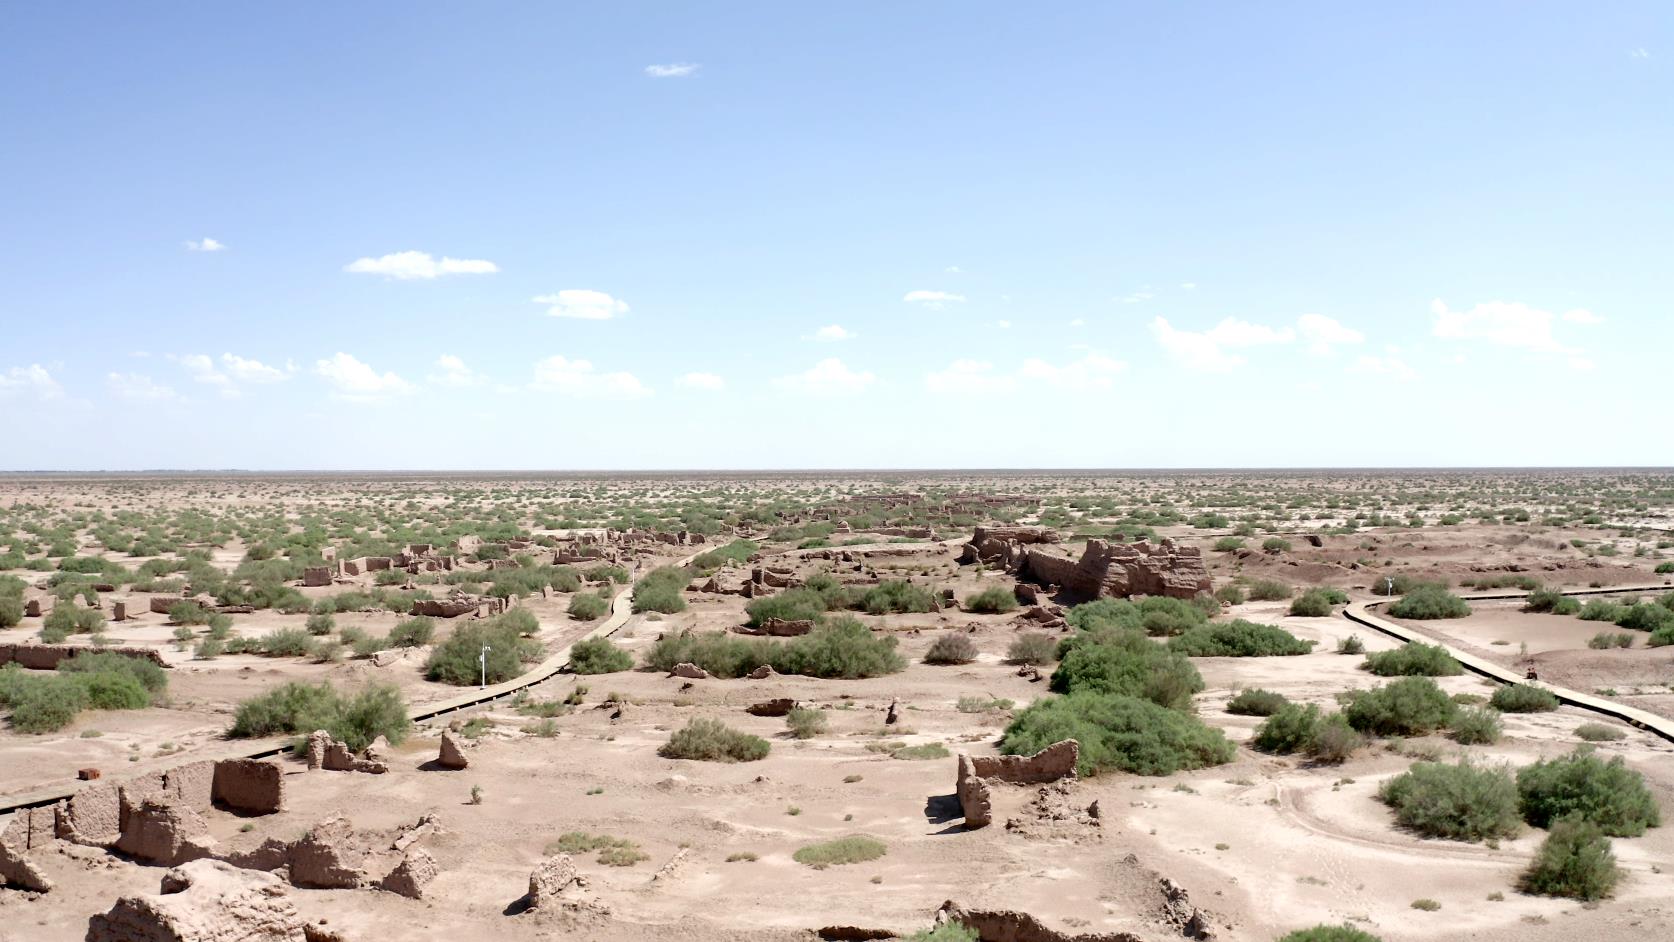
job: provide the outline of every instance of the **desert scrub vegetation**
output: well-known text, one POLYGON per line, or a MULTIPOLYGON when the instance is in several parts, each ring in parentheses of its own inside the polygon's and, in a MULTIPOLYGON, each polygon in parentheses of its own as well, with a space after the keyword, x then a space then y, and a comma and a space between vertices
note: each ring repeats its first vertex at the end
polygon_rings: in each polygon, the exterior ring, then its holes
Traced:
POLYGON ((816 869, 824 869, 831 866, 848 865, 866 862, 883 857, 887 852, 887 847, 882 841, 867 835, 851 835, 824 842, 804 846, 793 853, 793 860, 816 869))
POLYGON ((694 718, 678 731, 657 751, 663 758, 726 762, 756 761, 765 758, 770 750, 770 745, 765 739, 730 728, 718 720, 709 718, 694 718))
POLYGON ((104 615, 97 609, 78 607, 69 601, 60 600, 44 618, 39 636, 44 643, 62 643, 72 634, 98 634, 103 631, 105 624, 104 615))
POLYGON ((669 633, 653 644, 644 656, 645 667, 665 672, 682 662, 694 663, 716 677, 737 678, 765 665, 782 674, 795 674, 828 679, 857 679, 899 672, 906 666, 893 637, 875 635, 853 617, 839 617, 815 628, 808 634, 782 641, 741 637, 724 632, 669 633))
POLYGON ((1293 616, 1310 617, 1322 617, 1331 615, 1334 605, 1345 604, 1349 598, 1341 590, 1329 587, 1315 587, 1307 590, 1291 601, 1288 613, 1293 616))
POLYGON ((1502 725, 1499 712, 1493 709, 1472 706, 1458 709, 1451 723, 1451 734, 1454 740, 1463 745, 1484 745, 1496 743, 1502 734, 1502 725))
POLYGON ((1378 790, 1378 798, 1393 810, 1398 825, 1427 837, 1477 842, 1515 836, 1521 825, 1518 809, 1518 791, 1509 770, 1502 766, 1477 766, 1465 760, 1456 764, 1417 762, 1407 771, 1385 781, 1378 790))
POLYGON ((1174 636, 1206 623, 1209 616, 1205 609, 1187 601, 1168 597, 1147 597, 1136 602, 1123 599, 1102 599, 1072 607, 1065 616, 1068 624, 1084 631, 1126 629, 1154 636, 1174 636))
POLYGON ((1448 727, 1453 720, 1458 705, 1428 677, 1407 676, 1370 691, 1353 691, 1343 712, 1349 723, 1356 731, 1382 736, 1400 736, 1422 735, 1448 727))
POLYGON ((1247 590, 1248 598, 1253 601, 1278 601, 1290 598, 1293 594, 1294 590, 1292 586, 1272 579, 1258 579, 1251 582, 1247 590))
POLYGON ((570 667, 573 673, 585 675, 611 673, 629 670, 634 664, 632 656, 619 648, 606 638, 591 638, 578 641, 572 646, 570 667))
POLYGON ((539 660, 544 647, 533 639, 522 636, 528 625, 521 619, 511 618, 518 610, 480 621, 457 625, 446 640, 433 648, 425 666, 426 679, 458 686, 477 685, 486 671, 486 683, 493 684, 508 680, 522 673, 524 664, 539 660), (478 661, 484 645, 488 647, 485 666, 478 661))
POLYGON ((52 732, 69 725, 83 709, 107 710, 142 709, 164 699, 168 680, 162 668, 151 662, 108 652, 81 652, 61 662, 56 671, 29 671, 14 663, 0 669, 0 707, 11 709, 10 726, 19 732, 33 734, 52 732))
POLYGON ((1081 632, 1061 642, 1059 648, 1060 664, 1052 675, 1049 686, 1054 693, 1094 692, 1140 697, 1172 709, 1189 710, 1193 696, 1204 688, 1202 677, 1186 656, 1154 642, 1133 630, 1100 628, 1081 632))
POLYGON ((1260 751, 1277 754, 1304 754, 1320 763, 1341 764, 1365 743, 1363 737, 1350 726, 1341 713, 1323 714, 1317 706, 1288 703, 1276 710, 1260 725, 1251 741, 1252 747, 1260 751))
POLYGON ((1324 925, 1293 931, 1280 938, 1277 942, 1381 942, 1380 938, 1350 925, 1345 924, 1336 926, 1324 925))
POLYGON ((1522 610, 1526 612, 1562 615, 1575 615, 1581 610, 1581 603, 1575 599, 1566 596, 1558 589, 1541 587, 1531 590, 1525 600, 1522 610))
POLYGON ((664 566, 650 571, 635 584, 631 598, 633 613, 654 612, 672 614, 684 611, 687 607, 682 593, 690 580, 690 573, 682 567, 664 566))
POLYGON ((1410 676, 1456 676, 1463 673, 1463 668, 1443 647, 1419 642, 1409 642, 1400 648, 1389 651, 1367 654, 1363 667, 1375 675, 1387 677, 1410 676))
MULTIPOLYGON (((386 640, 389 647, 412 648, 428 645, 434 637, 435 624, 432 618, 419 616, 399 621, 390 631, 386 640)), ((345 630, 340 636, 351 643, 345 630)))
POLYGON ((751 556, 760 550, 760 545, 752 540, 736 539, 719 548, 705 552, 695 557, 692 562, 693 568, 705 574, 728 565, 743 566, 751 556))
POLYGON ((965 633, 956 631, 942 635, 934 641, 924 657, 925 664, 942 665, 956 665, 969 663, 975 660, 978 654, 976 646, 965 633))
POLYGON ((572 596, 567 609, 567 614, 576 619, 587 621, 595 620, 604 616, 610 611, 611 599, 603 593, 583 592, 572 596))
POLYGON ((1054 662, 1058 643, 1052 636, 1038 632, 1018 635, 1007 648, 1007 662, 1015 664, 1023 664, 1039 666, 1054 662))
POLYGON ((1528 869, 1520 876, 1519 889, 1529 894, 1570 898, 1586 901, 1602 899, 1610 894, 1619 880, 1620 873, 1606 833, 1597 825, 1579 816, 1572 816, 1555 821, 1528 869))
POLYGON ((1236 750, 1220 731, 1210 728, 1196 718, 1137 697, 1096 691, 1081 691, 1062 696, 1042 698, 1018 714, 1004 732, 1001 753, 1027 756, 1064 739, 1076 738, 1081 745, 1077 772, 1087 776, 1114 769, 1144 775, 1165 775, 1180 771, 1221 764, 1231 760, 1236 750))
POLYGON ((1505 713, 1524 713, 1545 712, 1556 710, 1559 705, 1558 698, 1546 690, 1526 684, 1512 684, 1499 687, 1492 694, 1489 703, 1493 708, 1505 713))
POLYGON ((1603 650, 1619 648, 1626 649, 1632 647, 1635 637, 1632 633, 1624 632, 1607 632, 1598 633, 1588 640, 1588 648, 1596 650, 1603 650))
POLYGON ((1388 613, 1394 617, 1416 620, 1426 620, 1461 618, 1471 615, 1471 609, 1465 601, 1444 588, 1436 585, 1427 584, 1418 586, 1389 606, 1388 613))
POLYGON ((1532 826, 1547 827, 1559 819, 1575 816, 1599 827, 1605 834, 1615 837, 1641 836, 1647 828, 1661 826, 1660 810, 1640 773, 1628 768, 1619 756, 1606 761, 1593 754, 1588 747, 1580 747, 1568 756, 1539 761, 1518 771, 1517 782, 1523 817, 1532 826))
POLYGON ((1241 691, 1229 700, 1226 706, 1226 711, 1236 715, 1260 716, 1264 717, 1271 716, 1289 703, 1285 697, 1278 693, 1259 688, 1249 688, 1241 691))
POLYGON ((787 729, 792 737, 801 740, 810 739, 825 732, 828 727, 828 719, 823 710, 798 706, 792 709, 786 716, 787 729))
POLYGON ((1309 653, 1315 644, 1310 641, 1303 641, 1281 628, 1238 619, 1228 623, 1213 623, 1196 627, 1169 639, 1166 646, 1171 650, 1193 657, 1213 656, 1226 657, 1291 656, 1309 653))
POLYGON ((1225 536, 1217 539, 1212 547, 1212 551, 1223 553, 1236 551, 1244 547, 1245 543, 1245 539, 1234 536, 1225 536))
MULTIPOLYGON (((321 728, 356 752, 362 750, 380 735, 394 745, 400 745, 410 732, 411 723, 405 702, 398 688, 389 684, 373 684, 351 695, 344 695, 328 683, 312 684, 291 682, 239 703, 229 735, 235 738, 256 738, 279 734, 305 735, 321 728)), ((305 744, 299 740, 298 750, 305 744)))
POLYGON ((868 589, 860 595, 857 606, 869 614, 878 615, 893 613, 926 613, 936 609, 937 603, 931 590, 903 580, 888 580, 868 589))
POLYGON ((624 838, 578 831, 571 831, 562 835, 543 850, 545 854, 563 853, 577 856, 597 852, 597 861, 603 865, 621 867, 631 866, 650 858, 635 842, 624 838))
POLYGON ((1599 723, 1584 723, 1577 727, 1574 732, 1577 737, 1587 742, 1595 743, 1599 742, 1618 741, 1625 739, 1627 734, 1620 729, 1599 723))
POLYGON ((1003 613, 1015 610, 1018 606, 1015 593, 1005 587, 996 585, 984 588, 966 599, 966 610, 975 613, 1003 613))

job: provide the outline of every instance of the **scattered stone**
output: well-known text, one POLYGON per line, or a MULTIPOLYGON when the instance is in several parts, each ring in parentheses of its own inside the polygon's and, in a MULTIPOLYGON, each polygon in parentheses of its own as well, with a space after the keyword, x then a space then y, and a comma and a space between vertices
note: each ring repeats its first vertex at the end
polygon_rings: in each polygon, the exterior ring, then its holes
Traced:
POLYGON ((457 740, 450 731, 443 731, 437 760, 437 764, 443 768, 453 770, 461 770, 467 768, 469 763, 457 740))
POLYGON ((398 852, 404 852, 408 847, 421 838, 434 834, 442 830, 439 820, 432 814, 425 814, 414 825, 404 828, 391 844, 391 849, 398 852))
POLYGON ((674 666, 668 677, 680 677, 690 679, 706 679, 710 677, 709 673, 700 667, 690 662, 682 662, 674 666))
POLYGON ((207 822, 194 811, 173 799, 161 796, 146 797, 136 810, 127 815, 116 849, 130 856, 153 863, 171 866, 214 855, 216 842, 210 836, 207 822))
POLYGON ((937 923, 957 923, 977 933, 979 938, 985 942, 1145 942, 1140 936, 1128 932, 1074 934, 1049 928, 1034 916, 1024 912, 1005 910, 969 910, 947 900, 937 912, 937 923))
POLYGON ((784 717, 797 707, 797 701, 791 698, 777 698, 753 704, 746 709, 749 714, 760 717, 784 717))
POLYGON ((570 855, 558 854, 545 860, 531 873, 528 893, 529 909, 536 910, 554 907, 568 890, 585 888, 586 882, 576 869, 570 855))
POLYGON ((299 840, 290 845, 288 858, 291 882, 294 886, 324 888, 354 888, 360 886, 366 876, 361 866, 363 854, 355 844, 352 825, 345 817, 337 817, 318 824, 299 840))
POLYGON ((958 768, 956 784, 956 793, 964 816, 966 829, 974 829, 984 827, 991 823, 992 817, 991 793, 987 785, 972 769, 970 756, 961 753, 958 758, 958 768))
POLYGON ((307 745, 306 764, 310 770, 346 771, 382 774, 388 771, 387 765, 379 761, 356 758, 343 741, 335 740, 326 730, 317 730, 310 734, 307 745))
POLYGON ((756 680, 763 680, 773 677, 776 673, 770 665, 762 665, 747 674, 745 679, 756 680))
POLYGON ((219 861, 199 860, 170 871, 163 880, 163 894, 123 897, 107 912, 89 918, 86 942, 308 942, 303 921, 276 876, 240 869, 219 861))
POLYGON ((381 889, 413 899, 421 899, 425 888, 438 874, 439 870, 433 857, 421 848, 414 848, 405 854, 401 862, 378 884, 381 889))

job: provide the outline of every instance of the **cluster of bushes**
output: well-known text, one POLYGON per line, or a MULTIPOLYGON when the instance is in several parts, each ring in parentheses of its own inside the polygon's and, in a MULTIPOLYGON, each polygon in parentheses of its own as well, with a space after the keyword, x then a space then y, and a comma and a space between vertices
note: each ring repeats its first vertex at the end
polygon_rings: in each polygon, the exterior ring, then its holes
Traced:
POLYGON ((1307 590, 1301 595, 1292 600, 1289 610, 1289 615, 1305 617, 1322 617, 1331 615, 1334 606, 1348 603, 1348 597, 1342 590, 1331 587, 1315 587, 1307 590))
POLYGON ((924 658, 925 663, 941 665, 970 663, 976 659, 978 653, 976 647, 967 634, 960 632, 955 632, 943 635, 934 641, 924 658))
POLYGON ((1124 599, 1103 599, 1072 607, 1066 615, 1068 624, 1084 631, 1126 629, 1154 636, 1175 636, 1208 623, 1210 615, 1218 613, 1219 605, 1212 601, 1204 605, 1178 599, 1158 596, 1132 601, 1124 599))
POLYGON ((736 539, 721 547, 707 551, 695 557, 692 562, 692 567, 701 573, 708 573, 728 565, 742 565, 760 549, 760 545, 752 540, 736 539))
POLYGON ((1014 591, 1001 586, 988 586, 966 599, 966 609, 974 613, 1003 613, 1015 610, 1018 605, 1014 591))
POLYGON ((1577 599, 1564 595, 1560 590, 1549 588, 1535 588, 1526 596, 1523 612, 1546 613, 1560 615, 1575 615, 1581 611, 1582 605, 1577 599))
POLYGON ((1026 633, 1016 637, 1007 648, 1007 659, 1009 663, 1041 666, 1055 661, 1058 641, 1051 636, 1043 633, 1026 633))
POLYGON ((1151 641, 1138 632, 1126 629, 1096 628, 1083 631, 1061 642, 1058 651, 1060 664, 1050 679, 1050 689, 1055 693, 1094 692, 1141 698, 1171 709, 1186 710, 1190 708, 1193 696, 1205 687, 1201 676, 1185 655, 1151 641))
POLYGON ((1251 688, 1241 691, 1229 700, 1226 706, 1227 712, 1238 715, 1260 716, 1264 717, 1271 716, 1290 703, 1282 694, 1258 688, 1251 688))
POLYGON ((687 606, 682 593, 690 580, 690 573, 682 567, 664 566, 651 570, 635 584, 632 595, 632 608, 635 613, 652 612, 671 614, 684 611, 687 606))
POLYGON ((1423 584, 1412 589, 1389 607, 1388 612, 1395 617, 1418 620, 1462 618, 1470 615, 1471 609, 1465 601, 1439 585, 1423 584))
MULTIPOLYGON (((1674 644, 1674 592, 1664 594, 1656 599, 1625 603, 1601 599, 1590 599, 1577 614, 1582 620, 1610 622, 1621 628, 1650 633, 1647 644, 1653 647, 1674 644)), ((1620 646, 1625 647, 1631 645, 1631 641, 1620 646)))
POLYGON ((406 705, 398 689, 390 684, 373 684, 352 695, 343 695, 328 683, 314 685, 292 681, 239 704, 229 735, 238 738, 254 738, 279 734, 305 735, 321 728, 356 752, 363 749, 379 736, 383 736, 393 745, 399 745, 410 732, 411 724, 406 705))
POLYGON ((663 758, 729 762, 755 761, 765 758, 771 746, 765 739, 727 727, 718 720, 706 718, 694 718, 684 727, 674 733, 658 752, 663 758))
POLYGON ((1519 880, 1519 889, 1531 894, 1571 898, 1589 902, 1607 897, 1620 879, 1620 873, 1608 839, 1600 827, 1578 816, 1555 820, 1530 865, 1519 880))
POLYGON ((1408 676, 1371 690, 1352 692, 1343 713, 1350 725, 1360 732, 1381 736, 1406 736, 1423 735, 1447 728, 1454 719, 1457 709, 1455 702, 1428 677, 1408 676))
POLYGON ((61 662, 55 672, 30 671, 11 663, 0 669, 0 706, 11 709, 11 727, 23 733, 43 733, 65 728, 84 709, 110 710, 141 709, 161 700, 166 693, 167 678, 163 669, 155 663, 110 652, 81 652, 61 662))
POLYGON ((633 657, 603 637, 584 639, 572 645, 570 666, 573 673, 586 675, 618 672, 632 669, 633 657))
POLYGON ((1522 713, 1545 712, 1557 709, 1559 705, 1558 698, 1546 690, 1526 684, 1513 684, 1497 688, 1490 699, 1490 704, 1493 708, 1502 712, 1522 713))
POLYGON ((1004 754, 1029 755, 1061 740, 1074 738, 1081 744, 1077 771, 1084 776, 1114 770, 1146 775, 1161 775, 1225 763, 1233 758, 1235 747, 1221 732, 1180 711, 1168 709, 1142 698, 1085 689, 1062 696, 1043 698, 1019 713, 1006 730, 1000 747, 1004 754))
POLYGON ((582 581, 580 573, 569 565, 559 565, 529 564, 513 569, 499 569, 491 571, 487 594, 498 598, 525 597, 539 593, 548 588, 565 593, 577 592, 581 587, 582 581))
POLYGON ((906 662, 896 650, 895 638, 875 635, 855 618, 840 617, 818 626, 811 633, 782 641, 742 637, 724 632, 668 634, 654 643, 646 653, 643 664, 652 670, 667 671, 682 662, 692 662, 716 677, 738 678, 766 664, 778 673, 827 678, 857 679, 894 673, 904 669, 906 662))
POLYGON ((1510 837, 1518 832, 1520 825, 1518 789, 1509 770, 1502 766, 1478 766, 1462 760, 1456 764, 1420 761, 1403 773, 1385 781, 1378 791, 1378 798, 1392 808, 1398 824, 1424 836, 1473 842, 1510 837))
POLYGON ((1518 771, 1517 780, 1522 815, 1530 825, 1547 828, 1558 820, 1574 816, 1600 828, 1604 834, 1615 837, 1640 836, 1647 828, 1661 825, 1660 809, 1640 774, 1626 767, 1621 757, 1605 760, 1581 747, 1570 755, 1537 762, 1518 771))
POLYGON ((105 625, 105 618, 98 609, 79 607, 70 601, 60 600, 45 617, 39 636, 42 642, 51 644, 62 643, 72 634, 101 634, 105 625))
POLYGON ((579 620, 590 621, 603 617, 611 610, 611 597, 603 591, 595 593, 591 592, 579 593, 572 596, 566 613, 579 620))
POLYGON ((0 575, 0 629, 12 628, 21 623, 25 607, 22 597, 26 584, 22 579, 8 575, 0 575))
POLYGON ((1368 654, 1362 667, 1379 676, 1456 676, 1463 673, 1463 667, 1443 647, 1419 642, 1409 642, 1400 648, 1389 651, 1368 654))
POLYGON ((486 683, 494 684, 509 680, 522 672, 524 664, 538 660, 545 649, 539 642, 529 637, 538 630, 538 620, 519 608, 493 618, 462 624, 456 627, 446 641, 434 647, 426 664, 426 679, 461 686, 478 685, 486 672, 486 683), (479 663, 479 656, 486 645, 485 665, 479 663))
POLYGON ((1295 590, 1289 585, 1272 579, 1258 579, 1250 583, 1247 593, 1249 599, 1255 601, 1277 601, 1290 598, 1295 590))
POLYGON ((1301 640, 1277 626, 1258 624, 1239 619, 1231 622, 1200 625, 1170 639, 1166 644, 1169 649, 1192 657, 1213 656, 1229 657, 1292 656, 1310 653, 1315 642, 1301 640))
POLYGON ((1258 728, 1251 745, 1258 750, 1279 754, 1303 753, 1320 762, 1336 764, 1345 761, 1364 744, 1364 739, 1341 713, 1323 714, 1317 706, 1285 703, 1278 706, 1258 728))

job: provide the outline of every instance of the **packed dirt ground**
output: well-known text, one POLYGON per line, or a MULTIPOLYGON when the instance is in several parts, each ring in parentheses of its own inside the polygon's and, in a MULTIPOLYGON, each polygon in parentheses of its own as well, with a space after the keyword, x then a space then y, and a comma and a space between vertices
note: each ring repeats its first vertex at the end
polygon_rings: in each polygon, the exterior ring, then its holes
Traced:
MULTIPOLYGON (((1674 935, 1674 827, 1611 840, 1620 878, 1603 898, 1584 901, 1519 889, 1549 830, 1527 823, 1490 840, 1438 839, 1398 825, 1379 787, 1419 762, 1519 768, 1584 749, 1625 762, 1660 809, 1674 808, 1674 742, 1579 707, 1496 713, 1498 735, 1476 742, 1445 726, 1398 736, 1370 730, 1342 757, 1255 747, 1263 717, 1228 712, 1233 697, 1256 688, 1331 713, 1395 679, 1368 672, 1366 658, 1403 645, 1342 617, 1344 602, 1393 601, 1427 582, 1469 602, 1461 617, 1388 617, 1440 643, 1571 689, 1674 717, 1674 473, 1638 471, 966 473, 871 475, 0 477, 0 659, 20 662, 0 671, 0 807, 36 806, 0 820, 0 940, 236 936, 237 925, 193 915, 260 898, 266 939, 812 939, 910 937, 941 919, 990 939, 1278 939, 1304 927, 1348 924, 1381 939, 1644 939, 1674 935), (1093 768, 1084 742, 1082 774, 958 788, 960 755, 1030 754, 1016 728, 1066 691, 1064 640, 1097 633, 1095 595, 1175 599, 1144 642, 1185 653, 1198 682, 1145 701, 1229 748, 1174 769, 1093 768), (418 723, 385 741, 347 743, 379 772, 313 769, 300 753, 281 755, 283 808, 252 810, 215 793, 135 785, 101 840, 59 798, 291 742, 313 730, 252 722, 248 704, 295 681, 352 694, 385 689, 418 723), (150 652, 167 681, 143 703, 112 704, 91 694, 57 714, 43 685, 68 673, 40 661, 101 649, 150 652), (697 718, 764 740, 766 754, 728 762, 665 757, 667 744, 697 718), (1243 622, 1282 628, 1283 656, 1217 656, 1186 645, 1243 622), (1529 591, 1611 589, 1610 610, 1529 611, 1529 591), (479 680, 525 687, 489 703, 427 713, 470 698, 479 680), (604 634, 603 661, 558 669, 574 643, 604 634), (818 844, 848 838, 855 862, 820 856, 818 844), (1019 659, 1019 639, 1040 635, 1049 653, 1019 659), (985 826, 973 818, 978 792, 991 802, 985 826), (32 877, 6 872, 6 859, 27 861, 32 877)), ((1476 710, 1501 685, 1466 672, 1433 677, 1458 710, 1476 710)))

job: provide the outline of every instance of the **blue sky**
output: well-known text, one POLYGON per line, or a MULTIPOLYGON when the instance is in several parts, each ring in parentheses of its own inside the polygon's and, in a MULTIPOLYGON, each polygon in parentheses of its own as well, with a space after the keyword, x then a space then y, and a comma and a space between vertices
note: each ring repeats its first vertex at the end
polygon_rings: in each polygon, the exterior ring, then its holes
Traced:
POLYGON ((0 416, 10 443, 0 469, 1179 467, 1663 464, 1674 267, 1674 14, 1665 3, 1519 4, 696 4, 14 4, 1 31, 0 416))

